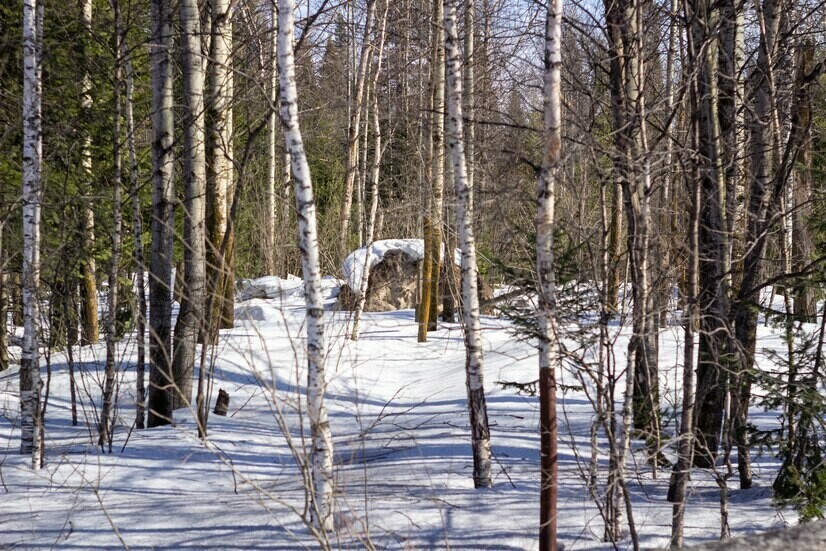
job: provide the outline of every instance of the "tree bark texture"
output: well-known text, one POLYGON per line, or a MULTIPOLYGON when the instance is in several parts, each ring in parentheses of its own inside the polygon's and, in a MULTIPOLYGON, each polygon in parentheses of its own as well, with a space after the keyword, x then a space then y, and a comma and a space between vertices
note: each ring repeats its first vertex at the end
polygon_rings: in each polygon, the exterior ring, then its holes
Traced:
POLYGON ((483 379, 483 358, 478 291, 478 274, 476 262, 476 249, 473 222, 472 188, 468 185, 463 131, 461 58, 456 27, 457 0, 445 0, 444 12, 445 48, 447 56, 448 120, 448 138, 453 167, 457 204, 457 221, 462 259, 461 275, 462 279, 463 318, 467 356, 466 367, 466 381, 471 429, 474 466, 474 486, 478 488, 491 487, 491 446, 483 379))
POLYGON ((195 354, 199 333, 203 328, 205 317, 206 266, 205 227, 206 157, 204 115, 204 67, 202 57, 200 18, 196 0, 182 0, 179 9, 180 25, 182 32, 184 110, 184 218, 184 282, 180 310, 175 327, 172 370, 174 376, 173 409, 188 406, 192 397, 195 354))
POLYGON ((173 46, 171 5, 164 0, 152 0, 152 44, 151 51, 152 109, 153 139, 152 144, 153 188, 152 201, 152 236, 149 281, 150 295, 150 378, 147 425, 151 427, 170 423, 172 419, 172 389, 174 381, 171 368, 172 351, 171 334, 172 284, 174 213, 175 196, 173 181, 174 157, 173 80, 172 51, 173 46))
POLYGON ((312 445, 310 455, 312 490, 312 513, 315 526, 324 534, 333 528, 334 487, 333 470, 333 446, 324 395, 326 388, 325 374, 326 348, 324 329, 324 306, 321 288, 321 272, 319 254, 316 210, 310 173, 298 119, 298 103, 293 48, 295 4, 293 0, 278 0, 278 56, 281 104, 280 116, 286 142, 290 151, 299 225, 299 247, 301 255, 305 290, 308 374, 307 391, 307 412, 311 428, 312 445))
POLYGON ((539 176, 537 199, 536 232, 537 240, 537 270, 539 298, 538 324, 539 334, 540 449, 540 516, 539 543, 541 551, 553 551, 557 550, 558 450, 557 441, 556 386, 557 348, 555 287, 554 268, 555 187, 561 156, 562 124, 561 103, 562 27, 563 0, 554 0, 547 3, 544 52, 544 154, 539 176))
POLYGON ((23 220, 23 259, 22 286, 24 318, 24 329, 19 374, 21 421, 21 454, 31 455, 33 469, 39 469, 43 463, 41 404, 41 394, 42 384, 39 361, 39 311, 38 298, 40 270, 41 205, 42 197, 42 40, 43 0, 24 0, 23 9, 23 166, 22 214, 23 220))

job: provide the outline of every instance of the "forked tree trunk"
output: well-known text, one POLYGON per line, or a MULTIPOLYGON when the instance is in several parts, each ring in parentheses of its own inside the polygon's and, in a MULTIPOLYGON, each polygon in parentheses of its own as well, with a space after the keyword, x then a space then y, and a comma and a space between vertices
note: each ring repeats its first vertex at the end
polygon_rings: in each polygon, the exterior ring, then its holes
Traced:
POLYGON ((43 452, 42 445, 41 392, 42 382, 40 374, 38 346, 39 313, 38 298, 40 271, 40 231, 42 188, 42 118, 41 101, 43 0, 24 0, 23 13, 23 139, 23 195, 22 199, 23 235, 23 262, 22 285, 24 316, 24 330, 19 373, 21 420, 21 454, 31 454, 33 470, 42 466, 43 452))
POLYGON ((462 281, 463 317, 467 355, 466 376, 474 467, 474 487, 479 488, 491 486, 491 446, 483 379, 483 358, 478 291, 478 275, 476 261, 476 249, 473 224, 473 190, 468 185, 463 133, 461 53, 459 47, 456 26, 457 3, 462 0, 445 0, 444 12, 445 46, 447 57, 447 77, 448 135, 453 167, 457 204, 457 221, 462 259, 461 275, 462 281))
POLYGON ((108 452, 112 453, 113 424, 115 393, 117 370, 116 346, 118 337, 116 327, 119 288, 118 277, 121 249, 121 232, 122 222, 121 199, 122 163, 121 127, 122 109, 122 73, 121 60, 122 42, 124 38, 119 1, 110 0, 115 22, 113 52, 115 60, 113 82, 114 108, 112 130, 113 158, 113 221, 111 249, 112 253, 108 279, 108 300, 106 322, 106 351, 104 384, 101 413, 99 426, 98 445, 102 449, 108 443, 108 452))
POLYGON ((186 406, 190 403, 192 397, 195 353, 199 332, 203 329, 206 280, 205 267, 205 207, 206 175, 204 113, 204 68, 202 59, 200 21, 197 0, 181 0, 179 13, 183 44, 183 87, 185 112, 184 121, 184 243, 184 282, 180 309, 174 333, 174 352, 172 369, 174 376, 173 409, 186 406))
POLYGON ((321 288, 321 277, 316 210, 311 179, 298 119, 298 101, 293 51, 294 21, 295 0, 278 0, 278 57, 281 101, 282 107, 280 115, 285 137, 291 156, 299 224, 299 246, 301 254, 305 289, 308 373, 307 392, 307 411, 311 429, 312 445, 310 455, 312 490, 312 513, 314 524, 325 538, 327 532, 333 528, 333 497, 334 491, 333 468, 333 444, 324 397, 326 386, 325 376, 326 348, 324 329, 324 306, 321 288))
POLYGON ((541 551, 555 551, 557 547, 558 450, 557 445, 556 382, 557 350, 555 289, 553 248, 555 220, 555 186, 560 160, 562 132, 561 97, 562 33, 561 26, 563 14, 562 0, 554 0, 547 3, 544 51, 544 151, 538 184, 536 226, 537 254, 537 270, 539 298, 538 324, 539 333, 540 451, 540 517, 539 542, 541 551))
POLYGON ((173 180, 174 160, 173 78, 172 53, 172 13, 170 4, 163 0, 152 0, 152 44, 151 51, 152 107, 153 139, 152 144, 153 187, 152 202, 152 237, 149 280, 150 296, 150 381, 148 401, 148 426, 152 427, 170 423, 172 419, 172 387, 174 380, 171 368, 171 344, 172 245, 174 226, 174 206, 175 200, 173 180))

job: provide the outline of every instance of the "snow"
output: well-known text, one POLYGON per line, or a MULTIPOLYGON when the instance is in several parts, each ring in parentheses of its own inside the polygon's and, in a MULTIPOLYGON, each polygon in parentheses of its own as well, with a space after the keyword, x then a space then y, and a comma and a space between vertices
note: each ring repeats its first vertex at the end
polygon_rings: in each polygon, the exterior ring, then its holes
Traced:
MULTIPOLYGON (((210 416, 208 441, 198 440, 191 410, 176 410, 174 426, 134 431, 135 336, 118 346, 122 372, 113 454, 103 453, 95 445, 105 351, 104 345, 76 347, 73 354, 79 389, 79 426, 71 426, 67 358, 61 353, 51 353, 50 399, 46 416, 46 465, 40 472, 29 469, 29 458, 20 456, 16 366, 0 375, 0 516, 0 548, 108 549, 112 548, 315 549, 319 546, 301 519, 306 496, 298 462, 305 461, 306 418, 303 414, 306 371, 303 292, 298 278, 266 278, 247 282, 247 288, 263 295, 237 303, 235 328, 221 332, 220 344, 206 355, 215 367, 215 386, 231 394, 228 417, 210 416)), ((539 484, 538 399, 502 387, 497 381, 534 381, 538 366, 532 344, 514 337, 510 322, 483 316, 486 388, 494 457, 494 484, 491 490, 474 490, 465 385, 463 336, 460 325, 444 324, 423 343, 416 342, 417 327, 411 310, 363 314, 361 339, 355 342, 346 339, 351 314, 330 309, 325 314, 329 334, 328 389, 326 400, 335 445, 337 486, 335 548, 436 549, 536 549, 539 484)), ((601 541, 603 523, 586 486, 593 409, 575 371, 563 370, 558 377, 568 390, 560 391, 559 534, 567 549, 611 549, 601 541)), ((665 501, 669 472, 662 469, 655 479, 640 452, 629 457, 629 483, 643 548, 666 546, 670 530, 671 505, 665 501)), ((737 490, 735 477, 729 480, 729 517, 733 536, 784 525, 785 517, 771 503, 771 486, 778 464, 767 454, 755 460, 755 488, 737 490)), ((687 544, 712 539, 719 533, 719 489, 709 473, 694 470, 685 525, 687 544)), ((672 326, 661 333, 660 357, 664 407, 673 408, 680 394, 681 329, 672 326)), ((758 349, 785 350, 780 330, 760 324, 758 349)), ((615 323, 611 328, 618 365, 623 365, 631 328, 615 323)), ((776 413, 754 409, 751 418, 761 428, 776 425, 776 413)), ((336 280, 326 279, 328 305, 334 300, 336 280)), ((402 246, 415 249, 414 242, 379 245, 379 252, 402 246)), ((606 464, 605 442, 601 440, 601 463, 606 464)))
MULTIPOLYGON (((381 262, 385 255, 391 252, 401 252, 415 261, 421 261, 424 256, 424 241, 420 239, 386 239, 373 242, 370 246, 357 249, 348 255, 343 264, 344 279, 350 289, 359 290, 366 265, 371 269, 377 264, 381 262)), ((454 261, 457 265, 461 265, 461 251, 457 248, 454 253, 454 261)), ((440 257, 444 256, 444 243, 441 248, 440 257)))

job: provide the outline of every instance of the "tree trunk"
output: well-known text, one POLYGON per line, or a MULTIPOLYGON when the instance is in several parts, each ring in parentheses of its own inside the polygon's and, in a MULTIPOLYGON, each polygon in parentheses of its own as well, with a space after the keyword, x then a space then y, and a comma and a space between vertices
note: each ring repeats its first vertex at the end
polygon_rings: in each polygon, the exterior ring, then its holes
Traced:
POLYGON ((21 454, 31 454, 33 469, 39 469, 43 463, 41 393, 42 383, 40 372, 38 346, 39 313, 38 296, 40 272, 40 246, 42 186, 42 111, 41 107, 42 87, 42 41, 43 7, 42 0, 24 0, 23 16, 23 169, 22 213, 23 221, 23 261, 22 284, 24 315, 24 330, 19 373, 21 420, 21 454))
MULTIPOLYGON (((813 259, 814 245, 809 223, 812 212, 811 204, 813 191, 813 177, 812 173, 813 149, 811 130, 812 114, 811 98, 800 107, 798 125, 805 129, 796 165, 796 177, 792 179, 793 184, 792 225, 792 247, 791 252, 792 272, 802 272, 813 259)), ((815 323, 817 316, 816 286, 802 277, 800 282, 794 287, 794 317, 802 323, 815 323)), ((810 75, 814 69, 814 44, 805 41, 799 54, 798 69, 804 75, 810 75)))
POLYGON ((367 13, 362 44, 357 71, 356 84, 351 116, 347 152, 345 182, 340 217, 339 252, 339 261, 343 261, 349 252, 350 221, 355 181, 357 174, 361 117, 363 109, 364 95, 368 64, 368 55, 371 48, 369 38, 372 32, 375 18, 376 0, 367 0, 367 13))
MULTIPOLYGON (((374 70, 372 86, 373 110, 374 153, 370 173, 370 206, 367 215, 367 221, 364 239, 364 246, 371 247, 375 236, 376 215, 378 210, 379 196, 379 181, 381 162, 383 152, 378 97, 378 83, 381 72, 384 50, 385 32, 389 5, 385 3, 378 40, 378 52, 376 65, 374 70)), ((353 326, 351 334, 351 340, 359 340, 360 322, 365 305, 371 267, 368 261, 370 255, 366 255, 356 308, 353 318, 353 326)))
POLYGON ((431 84, 430 91, 431 103, 430 130, 428 147, 430 186, 425 216, 423 221, 425 242, 423 266, 423 284, 419 315, 419 343, 427 340, 426 332, 437 329, 438 304, 439 268, 442 249, 442 216, 444 189, 444 142, 445 70, 445 46, 444 31, 440 25, 444 11, 443 0, 433 0, 433 25, 431 63, 431 84))
POLYGON ((121 43, 121 52, 124 58, 125 77, 125 98, 124 113, 126 125, 126 140, 129 158, 130 178, 130 194, 132 198, 132 208, 134 249, 134 260, 136 279, 135 284, 137 296, 137 334, 136 338, 137 350, 136 377, 136 428, 143 429, 145 425, 146 410, 145 369, 145 346, 147 303, 145 284, 145 275, 146 265, 143 240, 143 224, 141 212, 141 203, 139 191, 139 172, 135 141, 135 129, 133 109, 134 74, 128 42, 124 39, 121 43))
POLYGON ((209 291, 213 306, 208 318, 204 342, 216 343, 219 328, 232 328, 234 315, 234 298, 228 295, 234 288, 231 248, 221 253, 220 248, 228 229, 229 199, 232 195, 233 177, 233 118, 232 105, 234 85, 232 66, 232 17, 229 0, 211 0, 211 34, 209 66, 208 143, 207 158, 209 162, 207 174, 208 229, 207 266, 209 266, 209 291))
POLYGON ((276 250, 277 197, 278 163, 277 153, 278 145, 278 82, 277 59, 277 4, 273 2, 271 8, 271 19, 273 27, 269 43, 271 63, 267 81, 269 106, 268 121, 268 154, 267 158, 268 168, 266 190, 264 255, 266 275, 273 275, 280 274, 276 264, 276 250))
POLYGON ((125 34, 122 29, 120 6, 118 0, 109 0, 114 14, 115 25, 113 45, 114 65, 113 85, 114 107, 112 131, 113 157, 113 203, 112 253, 108 279, 108 298, 106 322, 106 352, 104 385, 100 418, 98 444, 102 449, 108 443, 108 452, 112 452, 114 406, 117 371, 116 345, 118 337, 116 327, 119 288, 118 278, 121 248, 121 232, 122 222, 121 199, 122 163, 121 129, 122 107, 122 78, 121 53, 125 34))
POLYGON ((311 179, 298 119, 298 101, 292 44, 294 33, 294 0, 278 0, 278 60, 282 109, 280 115, 285 137, 291 156, 299 224, 299 233, 305 291, 308 371, 307 394, 307 412, 311 427, 312 444, 310 457, 312 488, 312 514, 315 526, 322 531, 322 538, 333 528, 333 444, 324 397, 326 386, 325 376, 326 348, 324 329, 324 305, 321 290, 321 277, 315 204, 311 179))
MULTIPOLYGON (((81 345, 98 343, 99 337, 95 250, 95 215, 93 207, 95 203, 91 196, 93 191, 92 142, 90 132, 85 131, 81 140, 81 166, 84 190, 87 198, 82 207, 81 232, 83 249, 81 299, 81 345)), ((92 80, 89 72, 85 71, 82 77, 81 90, 81 109, 85 114, 86 120, 92 120, 92 80)), ((92 32, 93 0, 83 0, 82 20, 86 34, 84 40, 90 44, 93 39, 92 32)))
POLYGON ((717 53, 716 42, 710 32, 716 27, 718 17, 717 8, 707 5, 704 0, 696 0, 688 4, 689 38, 689 56, 696 66, 692 99, 696 115, 696 126, 699 177, 701 186, 699 239, 700 257, 698 269, 699 285, 697 298, 700 315, 700 330, 698 356, 696 402, 698 408, 696 422, 697 438, 694 462, 697 467, 710 468, 714 465, 722 438, 723 419, 729 370, 726 364, 727 298, 725 264, 727 259, 725 232, 725 192, 720 164, 720 142, 716 78, 717 70, 717 53))
POLYGON ((478 279, 473 221, 473 189, 468 185, 463 132, 461 59, 456 28, 457 3, 463 0, 445 0, 444 12, 445 46, 447 57, 448 135, 453 165, 457 204, 457 223, 462 254, 462 266, 461 270, 463 307, 462 309, 467 353, 466 376, 474 465, 474 487, 479 488, 491 486, 491 452, 490 435, 483 381, 483 359, 478 290, 478 279))
POLYGON ((171 307, 173 251, 172 242, 174 227, 174 205, 175 201, 173 181, 174 159, 173 142, 175 133, 173 115, 172 16, 170 4, 163 0, 152 0, 152 38, 151 57, 153 137, 152 148, 153 184, 152 207, 152 237, 149 280, 150 292, 150 380, 148 403, 148 426, 152 427, 170 423, 172 419, 172 388, 174 381, 171 368, 171 307))
POLYGON ((173 397, 173 409, 188 406, 192 396, 196 344, 205 319, 204 304, 206 282, 205 265, 205 187, 206 174, 204 116, 204 69, 202 58, 200 21, 197 0, 181 0, 179 14, 182 34, 184 114, 184 231, 184 281, 180 311, 177 319, 174 336, 174 352, 172 368, 175 386, 173 397))
POLYGON ((555 186, 560 162, 562 133, 561 96, 562 35, 561 26, 563 14, 562 0, 555 0, 547 4, 544 53, 544 128, 545 147, 538 185, 536 227, 539 310, 538 314, 539 330, 540 454, 540 527, 539 542, 541 551, 555 551, 557 547, 558 450, 557 443, 556 385, 557 349, 554 264, 553 248, 555 220, 555 186))

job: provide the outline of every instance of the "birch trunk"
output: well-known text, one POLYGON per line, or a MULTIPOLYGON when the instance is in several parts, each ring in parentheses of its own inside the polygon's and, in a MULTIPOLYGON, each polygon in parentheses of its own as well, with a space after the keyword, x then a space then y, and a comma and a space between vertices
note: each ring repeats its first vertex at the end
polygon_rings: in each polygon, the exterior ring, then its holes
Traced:
POLYGON ((444 9, 443 0, 433 0, 433 24, 431 66, 431 106, 429 144, 428 145, 430 185, 425 216, 423 221, 424 233, 423 285, 419 314, 419 343, 427 340, 426 332, 437 329, 439 271, 442 239, 442 216, 444 189, 445 141, 444 131, 445 81, 445 42, 444 31, 440 24, 444 17, 444 9))
MULTIPOLYGON (((93 207, 95 202, 91 197, 93 189, 92 142, 91 135, 87 130, 81 140, 81 166, 84 190, 87 198, 83 207, 81 232, 84 258, 82 264, 81 295, 81 345, 96 344, 99 338, 98 307, 96 278, 95 243, 95 215, 93 207)), ((86 114, 87 120, 91 120, 91 113, 93 102, 91 93, 93 86, 90 74, 86 70, 82 76, 81 89, 81 110, 86 114)), ((92 41, 93 0, 84 0, 82 17, 86 35, 83 40, 92 41)))
POLYGON ((134 260, 136 279, 135 283, 137 295, 137 334, 136 338, 137 350, 136 379, 136 428, 143 429, 145 425, 146 410, 145 367, 145 344, 147 301, 145 287, 145 275, 146 263, 144 254, 143 227, 139 189, 139 174, 135 140, 135 129, 133 109, 134 74, 127 40, 123 40, 121 44, 121 52, 124 58, 125 77, 125 97, 124 114, 126 126, 126 140, 129 158, 130 180, 130 194, 132 198, 132 209, 134 249, 134 260))
POLYGON ((456 25, 457 0, 445 0, 444 12, 445 48, 447 56, 448 136, 453 165, 457 204, 457 222, 462 259, 461 275, 462 279, 463 317, 467 355, 466 376, 474 465, 474 487, 479 488, 491 486, 491 447, 483 380, 483 360, 475 243, 473 223, 473 189, 468 185, 463 132, 461 62, 456 25))
POLYGON ((211 0, 211 33, 209 67, 208 158, 207 185, 209 246, 207 250, 207 264, 210 268, 209 291, 213 297, 213 307, 210 313, 205 342, 216 342, 219 328, 232 328, 234 299, 230 292, 234 289, 234 279, 232 265, 232 248, 221 251, 221 245, 228 230, 229 200, 232 194, 233 180, 233 119, 232 104, 234 85, 231 54, 233 45, 232 34, 233 29, 230 0, 211 0))
MULTIPOLYGON (((372 86, 373 110, 374 155, 372 161, 370 173, 370 204, 367 215, 364 244, 369 249, 372 245, 375 234, 376 217, 378 209, 379 197, 379 181, 381 162, 383 152, 378 99, 378 82, 381 72, 383 57, 386 25, 389 6, 386 1, 383 13, 378 40, 378 52, 376 65, 374 70, 372 86)), ((361 318, 365 306, 371 267, 368 261, 370 255, 366 255, 360 285, 358 300, 354 314, 351 340, 359 340, 361 318)))
POLYGON ((179 9, 180 26, 182 32, 184 115, 184 249, 184 282, 180 309, 174 333, 174 352, 172 369, 174 377, 173 409, 186 406, 191 402, 196 346, 199 333, 203 329, 206 279, 205 268, 205 207, 206 175, 204 109, 204 68, 202 59, 200 19, 197 0, 182 0, 179 9))
POLYGON ((38 296, 40 272, 40 230, 42 187, 42 111, 41 107, 42 87, 42 40, 43 0, 25 0, 23 7, 23 86, 23 188, 22 192, 23 250, 22 288, 24 315, 24 330, 19 373, 21 420, 21 454, 31 454, 32 466, 35 470, 42 466, 43 458, 42 440, 41 397, 42 382, 40 374, 38 342, 39 316, 38 296))
POLYGON ((266 271, 267 275, 275 275, 281 272, 277 271, 275 250, 276 244, 277 198, 278 162, 277 154, 278 144, 278 106, 277 35, 277 4, 273 2, 271 8, 272 33, 269 42, 270 52, 270 70, 268 76, 268 99, 269 103, 268 126, 268 169, 266 190, 265 235, 265 247, 264 254, 266 271))
POLYGON ((172 419, 172 388, 174 381, 171 368, 171 342, 172 242, 174 227, 174 205, 175 201, 173 180, 174 160, 173 78, 172 53, 172 16, 171 5, 163 0, 152 0, 152 35, 151 60, 153 140, 152 148, 153 184, 152 207, 152 237, 149 280, 150 296, 150 380, 148 403, 148 426, 152 427, 170 423, 172 419))
POLYGON ((547 5, 544 52, 544 86, 543 90, 545 146, 538 184, 536 226, 537 254, 537 271, 539 298, 538 325, 539 332, 540 412, 540 527, 539 543, 541 551, 555 551, 557 547, 557 505, 558 491, 557 474, 558 464, 556 394, 557 341, 553 243, 555 222, 555 186, 560 160, 562 132, 561 98, 562 32, 563 0, 554 0, 547 5))
POLYGON ((310 459, 312 487, 312 513, 315 526, 321 530, 323 535, 333 528, 333 496, 334 492, 332 439, 324 397, 326 386, 325 378, 326 348, 324 329, 324 305, 321 290, 321 277, 315 204, 311 179, 298 119, 298 101, 293 53, 294 19, 295 0, 278 0, 278 57, 281 101, 282 107, 280 115, 286 142, 290 151, 295 185, 296 200, 299 223, 299 247, 301 254, 305 289, 308 372, 307 395, 307 411, 311 426, 312 446, 310 459))
POLYGON ((113 55, 115 59, 113 81, 114 109, 112 131, 113 157, 113 221, 111 250, 112 254, 108 277, 108 300, 106 322, 106 344, 105 377, 99 431, 98 445, 103 449, 105 444, 108 444, 108 452, 112 453, 112 423, 114 414, 115 386, 117 374, 116 355, 117 336, 116 325, 119 289, 118 275, 121 251, 121 232, 122 222, 121 201, 122 165, 121 125, 122 111, 122 78, 121 55, 123 36, 120 6, 118 0, 110 0, 115 22, 113 55))
POLYGON ((343 260, 349 252, 349 240, 351 212, 355 182, 357 175, 361 118, 363 107, 365 86, 368 64, 368 55, 371 47, 368 41, 374 25, 376 0, 368 0, 367 7, 367 13, 361 50, 358 65, 354 98, 349 131, 344 192, 340 216, 339 255, 339 260, 343 260))

